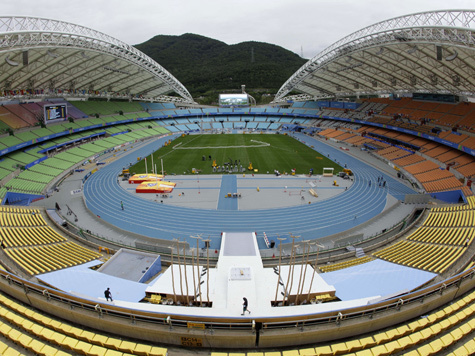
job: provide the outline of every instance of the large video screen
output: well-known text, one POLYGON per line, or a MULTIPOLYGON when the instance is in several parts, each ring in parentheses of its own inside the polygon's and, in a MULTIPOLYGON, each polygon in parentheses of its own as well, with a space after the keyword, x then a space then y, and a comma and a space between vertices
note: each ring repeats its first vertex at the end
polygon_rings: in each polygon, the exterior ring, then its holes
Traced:
POLYGON ((219 103, 220 107, 245 107, 249 106, 248 94, 220 94, 219 97, 219 103))
POLYGON ((67 117, 67 105, 65 104, 56 104, 52 105, 45 105, 44 108, 44 113, 45 123, 51 122, 52 121, 56 121, 65 120, 67 117))

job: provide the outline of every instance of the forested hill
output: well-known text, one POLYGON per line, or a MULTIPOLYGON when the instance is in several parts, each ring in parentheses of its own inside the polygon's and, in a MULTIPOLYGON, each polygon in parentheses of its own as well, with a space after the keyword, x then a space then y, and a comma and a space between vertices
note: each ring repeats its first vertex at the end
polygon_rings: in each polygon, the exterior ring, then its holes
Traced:
POLYGON ((197 97, 210 91, 233 89, 240 90, 241 84, 245 84, 247 89, 267 89, 274 94, 294 72, 307 61, 296 54, 281 47, 267 43, 257 42, 243 42, 232 46, 217 40, 194 34, 184 34, 179 36, 158 35, 143 43, 134 46, 148 55, 161 65, 180 81, 189 90, 193 97, 197 97))

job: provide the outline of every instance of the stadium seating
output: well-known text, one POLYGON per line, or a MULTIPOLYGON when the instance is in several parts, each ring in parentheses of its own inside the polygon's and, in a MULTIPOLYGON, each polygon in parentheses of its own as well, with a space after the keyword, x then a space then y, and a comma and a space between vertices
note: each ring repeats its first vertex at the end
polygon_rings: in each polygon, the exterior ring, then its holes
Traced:
POLYGON ((71 241, 69 241, 47 225, 39 210, 35 209, 1 207, 0 212, 0 223, 2 227, 0 230, 0 234, 5 247, 4 251, 7 255, 28 273, 34 275, 72 266, 96 259, 101 257, 100 253, 93 252, 71 241))
MULTIPOLYGON (((315 356, 325 355, 329 356, 338 355, 357 355, 366 356, 398 354, 402 352, 406 355, 430 355, 442 352, 456 344, 459 340, 463 340, 463 344, 454 351, 454 355, 471 355, 475 350, 475 340, 472 333, 475 329, 475 322, 473 318, 475 311, 472 305, 475 300, 475 292, 472 293, 460 299, 456 302, 421 318, 394 326, 371 335, 331 342, 325 345, 278 351, 273 351, 261 353, 249 352, 242 354, 247 356, 256 355, 266 355, 297 356, 310 355, 315 356)), ((238 353, 211 352, 212 356, 236 355, 238 353)))
POLYGON ((353 266, 369 262, 373 260, 374 260, 374 258, 369 256, 365 256, 341 262, 327 265, 320 266, 319 268, 322 273, 330 272, 333 271, 353 266))
MULTIPOLYGON (((133 341, 119 339, 108 335, 90 331, 42 314, 32 308, 22 305, 5 295, 0 294, 0 334, 25 349, 38 355, 53 356, 59 356, 79 353, 85 355, 99 355, 122 356, 130 355, 167 356, 167 348, 133 341)), ((2 346, 0 343, 0 351, 2 346)))

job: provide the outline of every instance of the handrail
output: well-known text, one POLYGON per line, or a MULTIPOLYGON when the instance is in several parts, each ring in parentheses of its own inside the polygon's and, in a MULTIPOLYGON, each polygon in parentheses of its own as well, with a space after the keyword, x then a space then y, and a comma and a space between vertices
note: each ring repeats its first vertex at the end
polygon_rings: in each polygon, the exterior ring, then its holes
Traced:
MULTIPOLYGON (((0 271, 0 283, 15 284, 27 293, 45 297, 50 301, 55 301, 86 310, 93 311, 101 315, 129 319, 133 315, 134 320, 159 324, 171 324, 175 327, 187 327, 187 322, 198 322, 205 323, 209 328, 224 329, 232 328, 237 329, 252 329, 252 324, 249 320, 231 317, 209 317, 185 315, 157 312, 143 311, 105 304, 101 304, 96 301, 74 296, 69 293, 46 287, 26 280, 6 271, 0 271)), ((427 297, 440 295, 452 287, 458 288, 462 282, 472 279, 475 275, 475 267, 421 290, 370 305, 326 312, 305 315, 291 316, 271 316, 257 319, 268 328, 293 328, 297 325, 309 325, 333 323, 348 319, 354 319, 383 312, 391 309, 398 310, 403 307, 422 301, 427 297)))

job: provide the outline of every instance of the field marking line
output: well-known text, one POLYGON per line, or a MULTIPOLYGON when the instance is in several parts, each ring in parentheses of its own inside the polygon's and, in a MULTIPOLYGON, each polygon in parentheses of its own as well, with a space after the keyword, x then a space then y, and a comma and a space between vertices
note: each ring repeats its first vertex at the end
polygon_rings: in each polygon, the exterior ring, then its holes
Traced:
POLYGON ((253 147, 257 148, 262 147, 268 147, 272 145, 270 143, 254 140, 250 140, 251 142, 255 142, 260 144, 258 145, 249 145, 229 146, 212 146, 192 147, 182 147, 179 145, 174 146, 173 149, 176 150, 190 150, 195 149, 193 150, 200 149, 205 149, 226 148, 249 148, 253 147))

